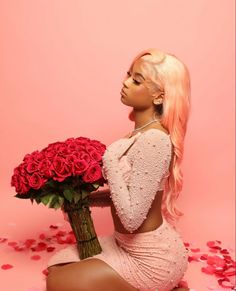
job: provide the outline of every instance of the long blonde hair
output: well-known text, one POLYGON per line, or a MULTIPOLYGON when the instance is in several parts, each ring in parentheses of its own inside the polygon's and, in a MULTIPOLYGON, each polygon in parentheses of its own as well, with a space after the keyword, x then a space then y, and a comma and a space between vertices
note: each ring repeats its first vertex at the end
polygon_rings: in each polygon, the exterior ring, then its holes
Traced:
MULTIPOLYGON (((146 85, 153 97, 158 92, 163 92, 164 96, 163 100, 163 104, 157 106, 156 110, 159 114, 162 126, 168 130, 172 144, 172 158, 170 166, 170 174, 165 184, 162 202, 162 212, 168 222, 174 225, 174 224, 183 214, 176 206, 176 201, 182 189, 183 183, 183 176, 180 165, 183 159, 184 147, 184 140, 187 128, 187 124, 189 117, 191 107, 190 100, 191 91, 190 76, 188 69, 184 63, 178 59, 175 55, 164 52, 154 48, 150 48, 139 53, 134 59, 131 64, 131 68, 140 57, 143 61, 143 70, 148 78, 146 85)), ((133 109, 128 116, 133 121, 133 109)))

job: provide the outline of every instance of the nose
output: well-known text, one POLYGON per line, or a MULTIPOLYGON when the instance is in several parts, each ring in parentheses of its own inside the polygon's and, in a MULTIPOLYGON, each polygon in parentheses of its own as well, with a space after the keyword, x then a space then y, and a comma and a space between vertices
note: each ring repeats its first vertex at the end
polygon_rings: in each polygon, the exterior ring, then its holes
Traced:
POLYGON ((129 76, 126 74, 123 80, 122 85, 123 83, 124 88, 128 88, 127 84, 129 83, 127 83, 129 79, 129 76))
POLYGON ((122 83, 125 88, 127 88, 126 81, 128 79, 125 78, 122 83))

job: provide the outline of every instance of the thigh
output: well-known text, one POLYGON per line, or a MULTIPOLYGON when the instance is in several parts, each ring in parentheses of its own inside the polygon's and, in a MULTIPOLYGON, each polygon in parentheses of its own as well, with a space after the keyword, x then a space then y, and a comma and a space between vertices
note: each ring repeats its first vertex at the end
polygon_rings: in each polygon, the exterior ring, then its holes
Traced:
POLYGON ((66 264, 62 266, 56 268, 48 274, 46 284, 47 282, 47 291, 102 291, 106 290, 115 291, 137 291, 137 289, 131 285, 123 278, 110 266, 105 262, 97 258, 90 258, 92 259, 83 260, 78 262, 66 264))

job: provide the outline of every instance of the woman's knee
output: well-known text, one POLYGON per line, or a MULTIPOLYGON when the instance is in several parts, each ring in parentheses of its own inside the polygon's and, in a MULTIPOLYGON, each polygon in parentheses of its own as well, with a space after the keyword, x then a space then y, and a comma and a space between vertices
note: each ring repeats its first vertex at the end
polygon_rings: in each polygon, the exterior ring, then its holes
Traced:
POLYGON ((55 268, 48 268, 50 271, 47 277, 46 282, 46 291, 83 291, 88 290, 87 288, 87 284, 88 282, 84 280, 76 273, 75 272, 71 266, 63 266, 65 267, 59 266, 55 266, 55 268))
POLYGON ((46 282, 46 291, 54 291, 58 290, 57 287, 58 287, 57 284, 55 273, 56 272, 54 268, 50 268, 49 274, 47 275, 46 282))

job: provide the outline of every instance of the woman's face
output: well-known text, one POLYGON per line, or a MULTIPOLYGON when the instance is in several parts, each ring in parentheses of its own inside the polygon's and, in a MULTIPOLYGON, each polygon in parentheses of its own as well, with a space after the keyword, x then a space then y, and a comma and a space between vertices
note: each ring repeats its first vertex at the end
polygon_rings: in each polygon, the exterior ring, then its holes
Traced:
POLYGON ((144 62, 140 59, 139 59, 134 63, 133 68, 132 68, 127 72, 127 76, 123 82, 124 87, 122 88, 121 93, 121 101, 125 104, 133 107, 136 109, 144 109, 150 107, 152 104, 152 99, 151 97, 148 89, 145 82, 148 79, 143 70, 143 64, 144 62))

